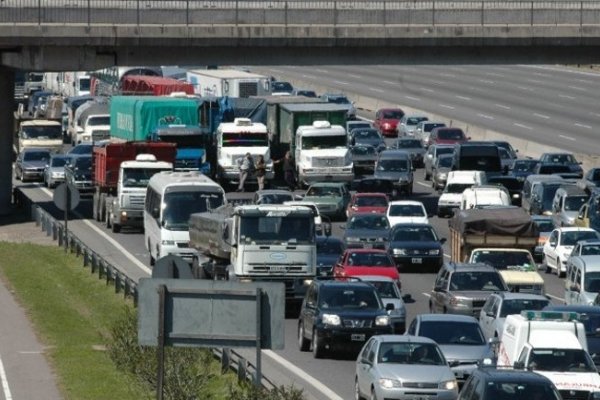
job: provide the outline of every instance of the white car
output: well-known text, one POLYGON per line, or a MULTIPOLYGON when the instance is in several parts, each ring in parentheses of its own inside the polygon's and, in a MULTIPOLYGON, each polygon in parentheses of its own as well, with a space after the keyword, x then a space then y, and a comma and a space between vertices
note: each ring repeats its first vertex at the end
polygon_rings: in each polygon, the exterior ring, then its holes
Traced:
POLYGON ((592 228, 568 227, 561 227, 553 230, 543 248, 543 264, 546 268, 546 272, 549 273, 554 269, 559 277, 563 277, 566 273, 566 267, 567 261, 570 256, 574 246, 581 240, 596 239, 600 238, 600 234, 592 228))
POLYGON ((428 224, 429 222, 427 212, 422 202, 416 201, 400 200, 402 201, 391 201, 388 205, 386 214, 390 227, 402 223, 419 223, 428 224))

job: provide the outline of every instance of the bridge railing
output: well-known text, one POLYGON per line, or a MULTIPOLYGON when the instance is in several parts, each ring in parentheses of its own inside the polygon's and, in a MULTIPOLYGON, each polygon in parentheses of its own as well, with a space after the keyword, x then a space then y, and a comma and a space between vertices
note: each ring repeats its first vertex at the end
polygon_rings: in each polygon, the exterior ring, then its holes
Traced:
POLYGON ((524 26, 545 25, 572 25, 570 26, 600 25, 600 2, 559 0, 551 1, 486 1, 438 1, 352 0, 346 1, 278 0, 266 1, 244 0, 220 0, 216 1, 194 0, 1 0, 0 5, 0 24, 35 24, 132 25, 283 25, 326 25, 333 26, 356 25, 423 25, 427 26, 446 25, 468 26, 473 25, 520 25, 524 26))

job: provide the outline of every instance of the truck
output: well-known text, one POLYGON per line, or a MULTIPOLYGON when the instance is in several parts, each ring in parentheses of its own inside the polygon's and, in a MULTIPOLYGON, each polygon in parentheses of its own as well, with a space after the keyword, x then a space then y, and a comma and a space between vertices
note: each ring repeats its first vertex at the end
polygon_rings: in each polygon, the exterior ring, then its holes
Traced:
POLYGON ((521 369, 526 368, 548 378, 555 384, 563 399, 600 399, 600 376, 588 352, 585 327, 579 319, 583 317, 573 312, 535 311, 524 310, 519 314, 507 315, 498 348, 497 363, 499 367, 521 369))
POLYGON ((507 189, 503 187, 490 185, 480 185, 465 189, 462 194, 462 198, 460 208, 462 210, 476 208, 482 208, 488 206, 511 206, 511 199, 507 189))
POLYGON ((212 167, 206 158, 212 144, 212 137, 210 132, 199 128, 199 104, 195 99, 157 96, 112 96, 110 104, 111 141, 161 141, 175 143, 177 147, 177 154, 174 166, 176 170, 197 170, 209 176, 212 167))
POLYGON ((110 122, 109 105, 106 100, 90 101, 82 105, 76 112, 76 119, 74 128, 71 132, 71 140, 73 144, 79 144, 85 142, 96 142, 110 139, 110 122))
POLYGON ((316 274, 316 238, 313 212, 310 208, 302 206, 272 205, 246 205, 234 206, 230 204, 205 212, 192 214, 189 221, 190 247, 196 249, 197 253, 192 262, 192 269, 195 277, 213 279, 223 278, 240 281, 276 281, 285 283, 286 297, 288 304, 301 302, 308 286, 316 274))
POLYGON ((56 120, 39 119, 23 120, 19 125, 15 151, 17 153, 26 148, 43 148, 48 149, 54 152, 61 152, 63 144, 62 124, 56 120))
MULTIPOLYGON (((449 221, 451 256, 451 261, 458 262, 470 262, 476 258, 482 257, 487 254, 477 252, 500 250, 506 255, 506 259, 498 263, 490 262, 496 267, 511 290, 544 294, 543 280, 532 263, 531 255, 537 244, 539 234, 537 226, 522 208, 498 208, 496 209, 471 209, 457 211, 449 221), (529 253, 528 262, 516 262, 511 266, 508 255, 511 250, 524 250, 529 253)), ((490 255, 489 260, 493 259, 490 255)))
POLYGON ((170 95, 173 93, 183 93, 189 95, 194 95, 194 87, 189 83, 168 77, 137 75, 128 75, 123 77, 120 91, 122 95, 146 95, 161 96, 170 95))
MULTIPOLYGON (((267 127, 261 123, 255 123, 247 118, 235 118, 234 122, 230 122, 222 123, 218 126, 216 134, 218 164, 216 174, 218 181, 223 185, 239 179, 239 164, 246 154, 250 153, 256 163, 259 156, 263 156, 266 164, 266 173, 265 177, 268 182, 274 178, 273 165, 270 154, 267 127)), ((249 179, 254 179, 254 177, 249 177, 249 179)))
POLYGON ((44 74, 44 87, 48 90, 52 91, 64 97, 78 96, 85 95, 90 93, 90 77, 88 73, 83 71, 68 71, 66 72, 48 72, 44 74))
POLYGON ((212 96, 219 97, 225 97, 223 96, 246 98, 252 96, 259 96, 271 94, 270 78, 266 76, 233 69, 197 70, 190 70, 186 72, 186 81, 193 85, 195 93, 203 97, 208 97, 212 96))
POLYGON ((151 177, 159 171, 172 171, 176 153, 175 144, 160 142, 126 142, 124 143, 109 143, 104 146, 94 146, 92 157, 92 181, 94 186, 93 199, 93 218, 106 224, 107 228, 111 228, 114 233, 119 232, 123 226, 138 228, 143 227, 143 210, 147 184, 151 177))

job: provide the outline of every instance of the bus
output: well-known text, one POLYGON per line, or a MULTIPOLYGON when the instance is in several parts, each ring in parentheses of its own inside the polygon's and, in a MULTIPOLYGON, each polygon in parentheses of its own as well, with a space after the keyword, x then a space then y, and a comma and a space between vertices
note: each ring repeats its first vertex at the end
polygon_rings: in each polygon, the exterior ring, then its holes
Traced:
POLYGON ((131 75, 152 76, 163 76, 161 67, 134 66, 124 67, 119 67, 114 66, 95 71, 91 73, 90 93, 95 96, 111 96, 114 94, 120 94, 121 89, 124 77, 131 75))
POLYGON ((150 265, 154 265, 157 259, 171 254, 182 258, 191 264, 198 251, 189 247, 189 237, 188 222, 191 214, 202 212, 218 207, 226 203, 225 192, 221 186, 198 171, 182 172, 165 171, 153 175, 148 184, 145 201, 144 212, 144 239, 146 247, 150 255, 150 265))

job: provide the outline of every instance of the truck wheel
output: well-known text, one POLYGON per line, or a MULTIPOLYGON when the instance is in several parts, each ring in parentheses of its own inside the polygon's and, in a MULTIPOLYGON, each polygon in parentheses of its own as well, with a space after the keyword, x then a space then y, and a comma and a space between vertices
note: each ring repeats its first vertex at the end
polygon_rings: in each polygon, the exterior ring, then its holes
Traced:
POLYGON ((105 220, 104 218, 105 224, 107 229, 111 229, 111 216, 109 213, 107 216, 106 214, 105 220))
POLYGON ((310 341, 306 339, 304 335, 305 335, 304 328, 302 323, 299 323, 298 332, 298 345, 299 349, 301 352, 305 352, 309 350, 310 348, 310 341))
POLYGON ((424 178, 425 182, 426 181, 430 180, 431 176, 430 173, 429 175, 425 169, 424 178))
POLYGON ((112 224, 112 232, 115 233, 119 233, 121 230, 121 225, 117 224, 112 224))

